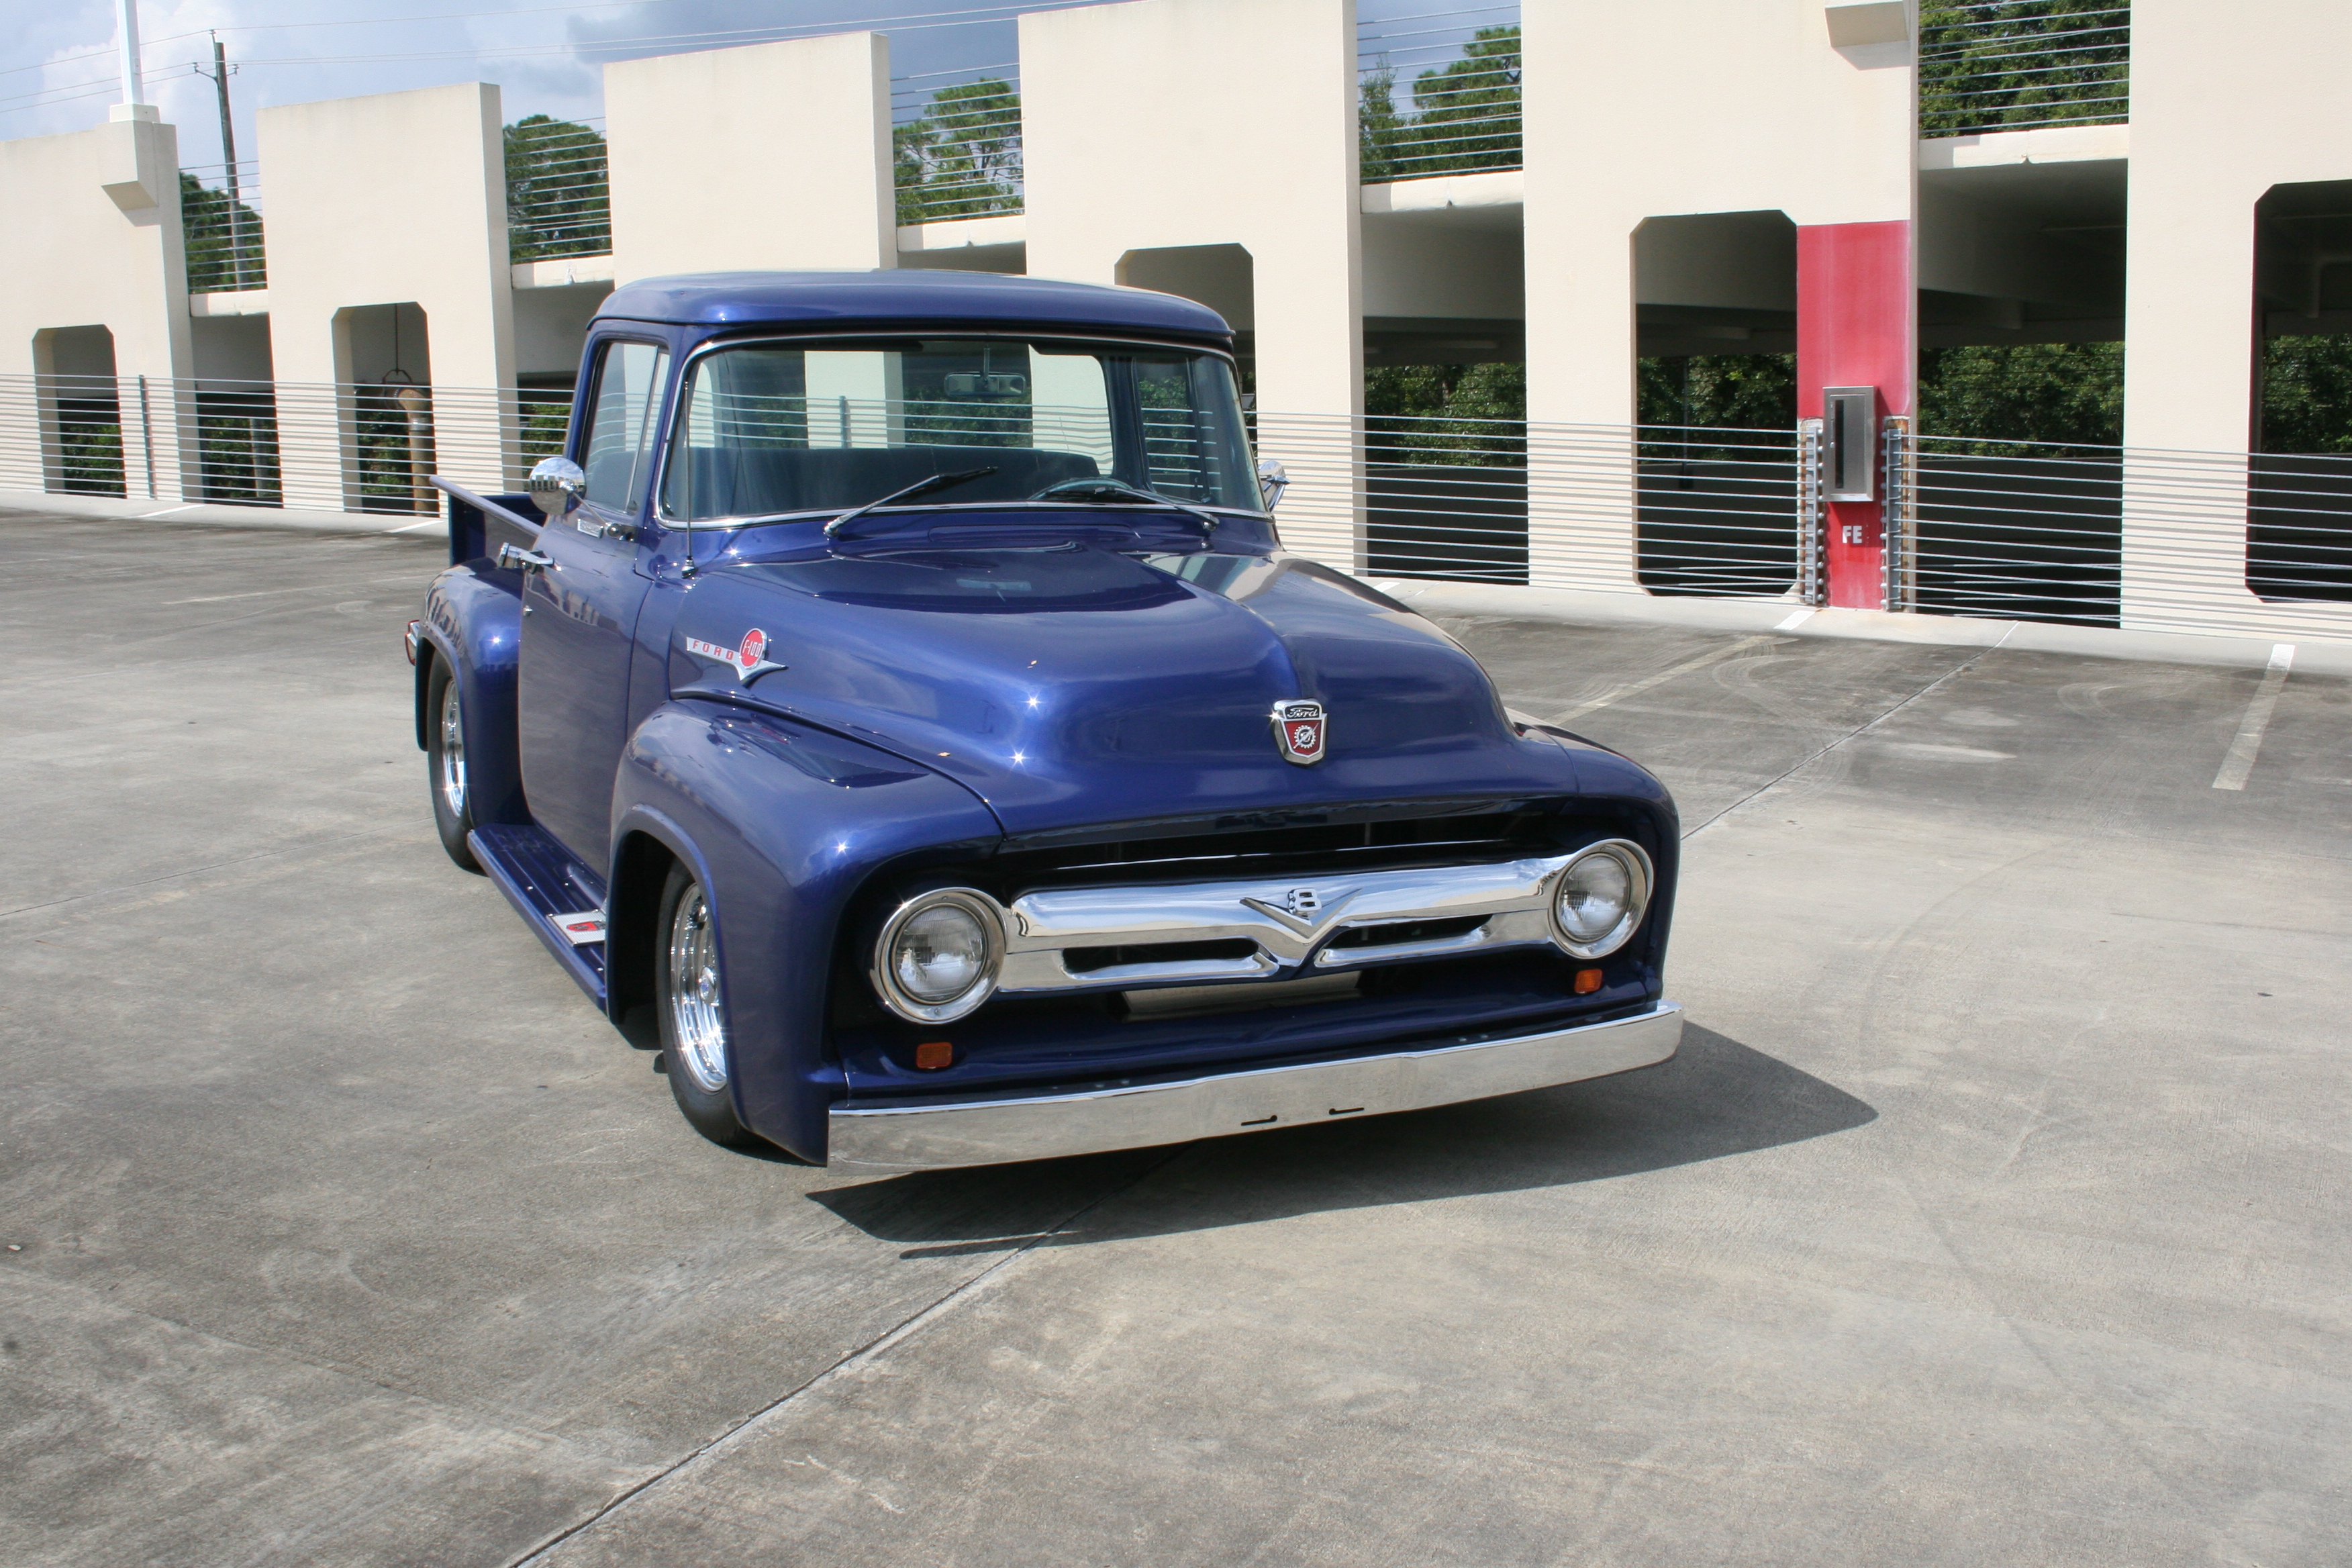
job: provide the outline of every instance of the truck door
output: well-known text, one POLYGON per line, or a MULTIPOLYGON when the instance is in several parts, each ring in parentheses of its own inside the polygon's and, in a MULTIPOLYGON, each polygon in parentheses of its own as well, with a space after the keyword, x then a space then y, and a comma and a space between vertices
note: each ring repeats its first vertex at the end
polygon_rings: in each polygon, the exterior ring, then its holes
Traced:
POLYGON ((570 520, 555 519, 542 531, 538 549, 551 563, 526 573, 519 672, 519 725, 524 791, 532 818, 601 877, 608 874, 611 799, 619 755, 625 740, 632 647, 638 612, 649 584, 638 569, 640 547, 635 537, 656 454, 667 370, 667 351, 658 343, 612 338, 598 349, 583 395, 591 398, 578 459, 586 473, 586 500, 570 520))

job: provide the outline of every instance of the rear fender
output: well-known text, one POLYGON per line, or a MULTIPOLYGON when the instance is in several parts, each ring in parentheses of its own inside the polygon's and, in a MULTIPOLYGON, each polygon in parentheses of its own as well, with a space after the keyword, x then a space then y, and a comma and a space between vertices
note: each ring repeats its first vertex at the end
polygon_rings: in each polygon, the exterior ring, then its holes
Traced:
MULTIPOLYGON (((845 1091, 841 1068, 826 1053, 827 989, 842 914, 858 888, 876 869, 925 850, 982 855, 1002 837, 994 815, 964 785, 887 752, 759 711, 691 699, 657 708, 634 733, 615 779, 612 956, 619 968, 623 944, 656 942, 650 910, 660 890, 650 884, 663 858, 634 852, 633 839, 652 838, 695 871, 718 923, 722 988, 727 1000, 737 1110, 745 1125, 806 1160, 824 1160, 827 1110, 845 1091)), ((614 986, 614 1005, 626 1005, 631 987, 614 986)))
MULTIPOLYGON (((458 682, 466 731, 467 776, 477 824, 526 824, 530 820, 523 796, 517 730, 517 679, 520 630, 520 574, 478 561, 444 571, 428 590, 419 635, 434 658, 447 660, 458 682)), ((420 655, 416 682, 416 728, 420 749, 427 744, 431 717, 425 710, 431 665, 420 655)))

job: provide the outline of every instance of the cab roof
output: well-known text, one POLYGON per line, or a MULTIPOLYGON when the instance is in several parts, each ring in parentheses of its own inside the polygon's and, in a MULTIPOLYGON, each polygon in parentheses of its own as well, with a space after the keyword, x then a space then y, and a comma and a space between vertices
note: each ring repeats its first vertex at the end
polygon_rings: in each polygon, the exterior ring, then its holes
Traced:
POLYGON ((1143 289, 995 274, 877 268, 870 271, 724 272, 651 278, 615 288, 596 312, 596 317, 716 327, 762 325, 837 325, 1079 328, 1178 338, 1229 347, 1233 333, 1219 314, 1189 300, 1143 289))

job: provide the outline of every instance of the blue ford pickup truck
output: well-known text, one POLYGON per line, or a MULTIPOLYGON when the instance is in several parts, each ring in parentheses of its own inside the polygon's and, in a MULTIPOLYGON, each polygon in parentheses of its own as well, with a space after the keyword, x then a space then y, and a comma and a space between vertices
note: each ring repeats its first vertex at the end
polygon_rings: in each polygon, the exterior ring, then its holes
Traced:
POLYGON ((433 812, 451 858, 490 878, 592 999, 618 1022, 657 1028, 663 1068, 689 1122, 721 1143, 767 1140, 809 1161, 877 1173, 1015 1161, 1294 1126, 1522 1091, 1657 1063, 1677 1049, 1682 1013, 1661 990, 1678 845, 1674 804, 1655 778, 1620 754, 1507 712, 1485 671, 1445 633, 1361 581, 1283 550, 1271 514, 1279 469, 1254 465, 1225 322, 1191 301, 1139 290, 966 273, 730 273, 653 279, 616 289, 591 324, 565 454, 539 465, 527 495, 478 496, 449 482, 450 558, 408 635, 433 812))

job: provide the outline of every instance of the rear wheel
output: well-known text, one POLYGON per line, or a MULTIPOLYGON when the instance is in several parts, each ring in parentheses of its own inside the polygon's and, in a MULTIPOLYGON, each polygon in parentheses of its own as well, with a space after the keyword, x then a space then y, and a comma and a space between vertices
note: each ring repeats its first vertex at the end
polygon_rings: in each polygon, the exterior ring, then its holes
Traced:
POLYGON ((435 658, 428 682, 426 700, 428 782, 437 832, 446 852, 460 868, 480 875, 482 871, 466 839, 475 826, 467 767, 460 685, 454 678, 454 667, 445 658, 435 658))
POLYGON ((656 1005, 667 1075, 682 1114, 706 1138, 726 1146, 742 1146, 759 1141, 738 1119, 732 1095, 732 1060, 720 975, 715 918, 701 886, 683 865, 673 865, 664 889, 656 929, 656 1005))

